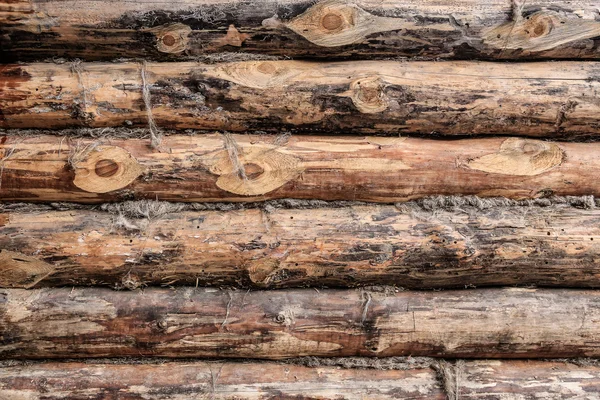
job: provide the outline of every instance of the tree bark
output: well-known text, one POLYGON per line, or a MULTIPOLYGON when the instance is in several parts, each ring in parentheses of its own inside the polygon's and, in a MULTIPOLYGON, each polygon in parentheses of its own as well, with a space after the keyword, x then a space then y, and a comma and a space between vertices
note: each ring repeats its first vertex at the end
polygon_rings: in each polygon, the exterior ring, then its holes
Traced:
POLYGON ((600 131, 600 105, 597 94, 600 89, 600 62, 531 63, 429 62, 365 61, 333 63, 314 63, 298 61, 248 61, 222 64, 174 63, 139 64, 133 63, 50 64, 50 63, 0 66, 0 128, 40 128, 136 126, 147 127, 150 121, 161 128, 242 131, 265 130, 278 132, 289 130, 308 132, 397 134, 406 132, 427 135, 507 134, 567 138, 598 135, 600 131))
POLYGON ((177 285, 232 286, 248 288, 282 288, 312 286, 346 287, 385 284, 416 289, 511 285, 534 285, 556 287, 600 288, 600 211, 579 209, 564 205, 544 207, 507 207, 500 205, 482 210, 465 205, 456 210, 437 210, 430 212, 417 208, 401 211, 392 206, 355 206, 342 208, 294 209, 255 209, 224 211, 183 211, 178 205, 151 204, 131 206, 120 215, 88 210, 0 213, 0 287, 22 287, 106 285, 119 288, 135 288, 146 285, 177 285), (127 217, 136 206, 148 217, 135 218, 127 217))
POLYGON ((95 363, 45 363, 13 367, 0 368, 0 396, 5 400, 32 399, 57 400, 69 400, 94 398, 127 400, 158 399, 186 400, 193 399, 218 399, 222 400, 241 399, 266 400, 278 399, 297 400, 361 400, 366 399, 391 400, 400 398, 414 400, 446 400, 444 392, 434 371, 428 368, 416 368, 404 370, 387 370, 343 369, 332 367, 311 368, 297 365, 266 362, 260 363, 237 363, 225 362, 172 362, 161 364, 148 364, 126 365, 95 363))
POLYGON ((412 138, 227 135, 212 134, 192 136, 166 136, 158 151, 151 149, 147 139, 70 139, 66 137, 42 136, 29 137, 9 136, 0 137, 0 199, 7 201, 45 202, 62 201, 93 203, 133 199, 155 199, 181 202, 256 201, 285 198, 385 202, 403 201, 434 195, 477 195, 481 197, 500 196, 515 199, 530 199, 553 195, 600 195, 600 183, 596 178, 600 169, 600 143, 561 143, 519 138, 498 138, 445 141, 412 138))
POLYGON ((223 1, 209 0, 177 2, 141 0, 134 3, 118 1, 5 0, 0 3, 0 47, 4 58, 15 61, 62 57, 92 60, 107 60, 119 57, 136 57, 161 60, 187 59, 220 52, 254 53, 290 57, 332 58, 413 57, 447 58, 520 59, 565 58, 599 59, 598 38, 600 34, 600 20, 596 0, 554 1, 535 0, 517 4, 509 0, 461 1, 372 0, 307 2, 303 0, 268 0, 255 4, 238 0, 223 1))
POLYGON ((431 292, 376 293, 363 290, 316 290, 311 289, 245 292, 191 288, 174 290, 153 288, 138 292, 93 288, 65 289, 0 289, 0 358, 25 359, 136 356, 173 357, 220 357, 278 359, 302 356, 419 356, 479 358, 599 357, 600 348, 594 338, 600 334, 600 292, 594 291, 551 289, 495 289, 431 292))

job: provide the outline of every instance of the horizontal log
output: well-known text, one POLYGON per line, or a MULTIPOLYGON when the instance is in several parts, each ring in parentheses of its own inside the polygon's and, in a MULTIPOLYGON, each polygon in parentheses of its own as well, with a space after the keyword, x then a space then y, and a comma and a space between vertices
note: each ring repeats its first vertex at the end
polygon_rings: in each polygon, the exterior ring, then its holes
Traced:
POLYGON ((529 199, 552 195, 600 195, 600 183, 596 178, 600 170, 600 143, 562 143, 519 138, 494 138, 447 141, 412 138, 227 135, 212 134, 206 135, 164 137, 159 152, 150 148, 148 139, 109 139, 88 140, 49 136, 0 136, 0 200, 26 202, 63 201, 94 203, 133 199, 154 199, 179 202, 256 201, 284 198, 386 202, 404 201, 434 195, 455 195, 502 196, 514 199, 529 199))
POLYGON ((279 288, 313 286, 351 287, 361 285, 383 284, 415 289, 511 285, 532 285, 556 287, 600 288, 600 209, 578 209, 565 205, 542 207, 505 207, 499 201, 496 206, 482 210, 465 205, 456 210, 425 211, 414 206, 406 211, 390 206, 355 206, 342 208, 292 209, 254 209, 223 211, 184 211, 179 205, 158 203, 127 204, 121 206, 121 215, 90 210, 9 212, 0 213, 0 287, 22 287, 108 285, 112 287, 133 289, 147 285, 179 285, 230 286, 250 288, 279 288), (131 217, 132 212, 138 213, 138 218, 131 217))
POLYGON ((511 134, 552 137, 597 136, 600 131, 600 104, 596 98, 600 87, 600 62, 530 63, 428 62, 366 61, 330 63, 314 63, 298 61, 248 61, 222 64, 180 63, 158 63, 150 64, 124 63, 55 64, 47 63, 0 66, 0 128, 42 128, 138 126, 147 127, 150 119, 161 128, 241 131, 264 130, 274 131, 289 130, 309 132, 398 134, 403 133, 463 135, 468 134, 511 134))
POLYGON ((566 0, 514 2, 507 0, 464 1, 366 0, 351 1, 337 0, 310 2, 303 0, 265 0, 255 4, 239 0, 202 0, 179 2, 141 0, 134 3, 118 1, 96 0, 82 2, 75 0, 3 0, 0 4, 0 45, 2 56, 9 60, 27 60, 60 57, 100 60, 121 57, 139 57, 163 60, 186 59, 224 51, 265 54, 290 57, 419 57, 512 59, 567 58, 600 59, 597 43, 600 33, 600 18, 595 0, 566 0))
POLYGON ((134 365, 91 363, 46 363, 0 368, 0 397, 5 400, 35 399, 54 400, 72 400, 86 398, 132 400, 168 398, 174 400, 203 399, 246 399, 261 400, 284 399, 360 400, 365 399, 390 400, 398 398, 416 400, 446 400, 445 394, 435 373, 431 368, 415 368, 404 370, 342 369, 334 367, 311 368, 297 365, 266 362, 260 363, 238 363, 226 362, 170 362, 162 364, 140 364, 134 365))
POLYGON ((565 360, 561 362, 537 361, 530 360, 524 361, 499 361, 487 360, 483 361, 472 361, 462 362, 453 372, 458 374, 455 387, 456 399, 479 399, 488 400, 508 398, 531 399, 594 399, 600 391, 600 367, 597 362, 573 360, 565 360))
POLYGON ((560 362, 526 360, 461 360, 450 363, 441 362, 442 370, 436 360, 416 364, 393 360, 391 370, 363 369, 375 364, 368 359, 354 359, 366 367, 345 369, 320 365, 321 360, 328 364, 329 359, 314 359, 311 367, 270 362, 257 363, 220 361, 214 362, 168 362, 157 364, 115 360, 117 364, 98 361, 31 363, 0 368, 0 396, 6 400, 36 399, 55 400, 74 400, 84 398, 117 398, 125 400, 157 399, 167 397, 174 400, 187 399, 191 396, 203 396, 213 399, 299 399, 334 399, 338 400, 387 399, 465 399, 494 400, 500 398, 528 398, 560 399, 572 398, 593 399, 600 390, 600 369, 597 364, 576 360, 560 362))
POLYGON ((278 359, 302 356, 420 356, 478 358, 600 357, 600 343, 596 339, 600 334, 600 292, 591 290, 539 289, 483 289, 435 292, 372 293, 364 290, 320 290, 304 289, 275 291, 237 292, 212 289, 184 288, 176 290, 151 288, 142 293, 95 288, 64 288, 58 289, 0 289, 0 358, 28 359, 132 356, 177 357, 220 357, 278 359))

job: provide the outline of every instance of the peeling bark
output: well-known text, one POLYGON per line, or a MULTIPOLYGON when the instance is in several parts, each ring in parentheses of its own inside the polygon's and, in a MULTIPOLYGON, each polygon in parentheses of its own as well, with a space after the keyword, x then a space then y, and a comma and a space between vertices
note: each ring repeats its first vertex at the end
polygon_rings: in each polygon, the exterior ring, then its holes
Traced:
POLYGON ((331 58, 420 57, 438 58, 529 59, 568 58, 599 59, 600 14, 595 0, 555 1, 532 0, 516 7, 511 0, 462 1, 372 0, 347 1, 339 0, 315 2, 300 0, 261 1, 259 5, 239 0, 180 2, 140 0, 134 3, 118 1, 3 0, 0 4, 0 47, 6 60, 36 60, 55 57, 80 58, 90 60, 106 60, 118 57, 135 57, 160 60, 178 60, 226 52, 236 52, 291 57, 331 58))
POLYGON ((511 285, 534 285, 556 287, 600 288, 600 210, 587 210, 558 205, 546 207, 500 207, 483 210, 467 207, 454 211, 440 210, 429 212, 418 210, 403 212, 392 206, 358 206, 339 208, 208 211, 181 211, 174 205, 170 208, 158 203, 147 217, 136 218, 88 210, 0 213, 0 287, 23 287, 99 285, 133 289, 146 285, 201 285, 258 288, 278 288, 312 286, 331 286, 346 287, 384 284, 416 289, 511 285))
POLYGON ((40 64, 8 65, 0 67, 0 128, 43 128, 132 126, 186 129, 245 131, 262 130, 280 132, 287 129, 306 132, 324 132, 336 134, 369 133, 396 135, 400 133, 464 135, 473 134, 515 134, 529 136, 567 138, 598 135, 600 131, 600 105, 597 94, 600 89, 600 64, 593 62, 530 63, 426 62, 361 61, 334 63, 314 63, 298 61, 250 61, 222 64, 176 63, 146 64, 143 73, 141 64, 131 63, 108 64, 96 63, 71 65, 40 64))
POLYGON ((600 184, 596 178, 600 169, 600 143, 562 143, 519 138, 496 138, 447 141, 411 138, 282 136, 209 134, 192 136, 164 136, 160 151, 151 150, 148 139, 70 139, 66 137, 44 136, 27 137, 9 136, 0 137, 0 199, 7 201, 45 202, 58 201, 93 203, 133 199, 152 199, 185 202, 235 201, 242 202, 284 198, 386 202, 404 201, 434 195, 477 195, 481 197, 502 196, 514 199, 530 199, 553 195, 600 195, 600 184))

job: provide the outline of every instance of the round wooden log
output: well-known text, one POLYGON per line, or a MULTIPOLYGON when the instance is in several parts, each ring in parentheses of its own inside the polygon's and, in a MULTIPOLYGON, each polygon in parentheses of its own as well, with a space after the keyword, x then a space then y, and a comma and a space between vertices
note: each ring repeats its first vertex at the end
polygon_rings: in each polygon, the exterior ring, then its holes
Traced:
POLYGON ((376 285, 385 284, 417 289, 510 285, 527 285, 600 288, 600 210, 577 209, 566 205, 543 207, 508 207, 501 205, 482 210, 465 205, 454 211, 441 210, 425 211, 415 206, 403 212, 392 206, 357 206, 341 208, 295 209, 255 209, 224 211, 182 211, 177 205, 152 204, 130 204, 121 215, 87 210, 0 213, 0 287, 23 287, 101 285, 130 289, 150 285, 199 285, 268 288, 376 285), (138 218, 126 217, 133 211, 147 216, 138 218))
MULTIPOLYGON (((521 398, 568 399, 594 399, 600 390, 600 369, 596 363, 578 359, 559 362, 528 360, 489 360, 441 362, 430 359, 428 365, 401 363, 393 359, 393 370, 363 369, 357 367, 348 369, 319 365, 320 359, 312 360, 317 365, 310 367, 270 362, 249 362, 239 363, 227 361, 201 362, 166 362, 154 364, 145 360, 117 359, 115 363, 88 360, 84 363, 70 362, 51 362, 19 364, 0 367, 0 395, 5 400, 37 399, 54 400, 78 400, 82 398, 94 398, 132 400, 167 398, 177 400, 193 398, 266 400, 275 398, 292 400, 297 398, 346 400, 381 399, 462 399, 495 400, 499 398, 521 398), (443 378, 445 388, 439 384, 443 378)), ((366 366, 378 364, 372 360, 357 358, 352 360, 366 366)))
POLYGON ((600 195, 600 182, 596 179, 600 170, 600 143, 562 143, 520 138, 498 138, 443 141, 411 138, 284 136, 211 134, 191 136, 168 136, 163 139, 160 151, 151 150, 148 139, 109 139, 87 140, 50 136, 21 137, 15 136, 0 137, 0 199, 7 201, 45 202, 58 201, 93 203, 133 199, 154 199, 180 202, 259 201, 284 198, 386 202, 404 201, 434 195, 477 195, 481 197, 502 196, 514 199, 530 199, 553 195, 600 195))
POLYGON ((96 288, 60 289, 0 289, 0 358, 26 359, 134 356, 177 357, 221 357, 277 359, 302 356, 416 356, 497 358, 600 357, 600 345, 596 339, 600 334, 600 291, 549 289, 495 289, 430 292, 374 293, 363 290, 294 290, 237 292, 209 289, 147 289, 143 292, 117 291, 96 288))
POLYGON ((16 61, 60 57, 105 60, 121 57, 136 57, 161 60, 187 59, 222 52, 293 57, 344 58, 399 57, 514 59, 566 58, 599 59, 600 20, 596 0, 554 0, 550 3, 543 0, 518 1, 504 0, 472 0, 457 2, 446 0, 360 0, 356 1, 336 0, 309 2, 302 0, 264 0, 257 4, 239 0, 154 1, 146 0, 131 2, 100 0, 2 0, 0 4, 0 48, 3 59, 16 61))
POLYGON ((185 129, 244 131, 266 130, 277 132, 284 130, 336 133, 370 133, 394 135, 402 133, 461 135, 476 134, 509 134, 564 138, 596 136, 600 133, 600 104, 597 99, 600 88, 600 62, 531 63, 435 62, 362 61, 331 63, 316 63, 297 61, 248 61, 219 64, 181 63, 138 64, 134 63, 40 64, 6 65, 0 67, 0 128, 42 128, 134 126, 185 129))
POLYGON ((451 367, 455 381, 455 388, 456 398, 486 400, 518 398, 523 399, 594 399, 600 392, 600 367, 597 362, 586 360, 566 360, 559 362, 524 360, 515 361, 485 360, 460 362, 451 367))
POLYGON ((261 400, 284 399, 361 400, 365 399, 390 400, 401 398, 415 400, 446 400, 445 395, 434 370, 427 368, 411 368, 409 363, 406 370, 344 369, 333 367, 309 367, 268 362, 256 363, 223 362, 172 362, 157 364, 146 364, 60 363, 44 363, 13 367, 0 368, 0 397, 5 400, 32 399, 57 400, 74 400, 93 398, 128 400, 157 399, 187 400, 192 399, 210 399, 227 400, 236 399, 261 400))

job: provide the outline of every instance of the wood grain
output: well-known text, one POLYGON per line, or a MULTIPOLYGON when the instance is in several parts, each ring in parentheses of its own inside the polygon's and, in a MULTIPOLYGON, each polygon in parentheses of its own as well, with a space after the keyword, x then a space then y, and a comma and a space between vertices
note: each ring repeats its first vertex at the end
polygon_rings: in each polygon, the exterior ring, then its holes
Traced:
MULTIPOLYGON (((514 399, 532 400, 542 398, 550 400, 577 399, 595 399, 600 387, 600 368, 584 360, 560 361, 511 360, 460 360, 445 363, 446 368, 458 378, 452 380, 450 388, 441 386, 441 377, 436 377, 437 361, 429 358, 430 367, 424 360, 411 366, 410 362, 396 363, 400 369, 386 370, 354 368, 350 369, 318 365, 311 367, 271 362, 245 362, 217 361, 207 362, 175 361, 156 364, 137 359, 118 360, 118 364, 89 360, 84 363, 72 362, 51 362, 19 364, 0 368, 0 394, 4 400, 20 400, 24 399, 67 400, 94 398, 132 400, 169 398, 174 400, 201 399, 247 399, 262 400, 271 399, 302 400, 331 399, 339 400, 390 399, 456 399, 448 390, 453 390, 459 399, 481 399, 485 400, 514 399)), ((366 366, 375 364, 368 359, 354 359, 366 366)))
POLYGON ((390 400, 399 398, 413 400, 442 400, 446 398, 434 370, 427 368, 388 371, 323 367, 310 368, 291 364, 281 364, 269 362, 257 363, 248 362, 242 363, 225 362, 171 362, 160 364, 119 365, 96 363, 47 363, 18 367, 0 368, 0 395, 4 400, 39 399, 49 400, 104 399, 136 400, 161 399, 181 400, 198 399, 239 400, 243 399, 262 400, 282 399, 287 400, 361 400, 365 399, 390 400))
POLYGON ((372 293, 362 290, 316 290, 311 289, 250 292, 187 288, 175 290, 153 288, 138 292, 91 288, 79 289, 0 289, 0 358, 28 359, 132 356, 177 357, 221 357, 277 359, 302 356, 422 356, 480 358, 600 357, 600 347, 596 339, 600 333, 600 293, 596 291, 552 289, 495 289, 431 292, 372 293))
POLYGON ((322 63, 291 61, 251 61, 217 64, 187 63, 148 63, 144 71, 146 86, 142 85, 142 65, 135 63, 105 63, 4 65, 0 67, 0 128, 38 128, 148 126, 148 114, 142 94, 144 86, 149 96, 147 102, 158 128, 243 131, 283 131, 336 134, 369 133, 395 135, 400 133, 460 135, 481 134, 519 135, 562 138, 597 136, 600 131, 600 105, 597 94, 600 89, 600 63, 590 62, 532 63, 428 62, 367 61, 322 63))
POLYGON ((0 287, 24 287, 102 285, 129 289, 152 285, 198 285, 270 288, 377 285, 384 284, 416 289, 511 285, 533 285, 557 287, 600 288, 600 211, 596 209, 579 209, 565 205, 542 207, 495 207, 483 210, 468 206, 452 210, 423 211, 417 208, 401 211, 392 206, 355 206, 340 208, 292 209, 254 209, 223 211, 183 211, 172 205, 168 214, 161 203, 140 206, 140 217, 136 218, 90 210, 9 212, 0 214, 0 287))
POLYGON ((595 0, 566 0, 514 2, 507 0, 464 1, 436 0, 360 0, 356 1, 336 0, 313 2, 302 0, 263 0, 258 5, 239 0, 152 1, 148 0, 129 2, 110 0, 67 1, 61 0, 5 0, 0 3, 0 54, 7 60, 36 60, 55 57, 107 60, 119 57, 135 57, 160 60, 183 60, 206 55, 230 52, 300 58, 349 58, 402 57, 509 59, 599 59, 600 16, 595 0))
POLYGON ((522 138, 494 138, 447 141, 412 138, 237 135, 206 134, 193 136, 175 135, 165 137, 158 152, 151 148, 147 139, 81 139, 39 135, 28 137, 0 136, 0 199, 7 201, 47 202, 60 201, 91 203, 135 199, 155 199, 179 202, 256 201, 285 198, 385 202, 404 201, 434 195, 477 195, 481 197, 502 196, 514 199, 530 199, 553 195, 600 195, 600 184, 596 178, 600 169, 600 143, 553 142, 522 138))

